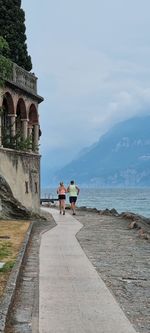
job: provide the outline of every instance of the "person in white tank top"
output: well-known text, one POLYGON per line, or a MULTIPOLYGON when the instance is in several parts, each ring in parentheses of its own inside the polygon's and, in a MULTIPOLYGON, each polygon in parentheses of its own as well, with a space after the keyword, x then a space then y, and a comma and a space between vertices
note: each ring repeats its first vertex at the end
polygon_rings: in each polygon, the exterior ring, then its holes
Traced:
POLYGON ((72 208, 73 215, 76 215, 75 211, 75 207, 77 199, 77 197, 80 191, 79 187, 76 184, 75 186, 75 182, 72 180, 70 183, 70 184, 67 189, 67 191, 69 194, 69 199, 71 206, 71 210, 72 208))

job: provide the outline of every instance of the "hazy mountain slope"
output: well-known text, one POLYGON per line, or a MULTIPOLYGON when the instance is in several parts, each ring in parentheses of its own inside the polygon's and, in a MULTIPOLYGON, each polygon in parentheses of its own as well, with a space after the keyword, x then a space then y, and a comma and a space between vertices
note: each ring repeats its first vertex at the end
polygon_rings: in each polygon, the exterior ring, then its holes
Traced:
POLYGON ((148 186, 150 183, 150 116, 145 117, 140 117, 134 118, 116 125, 106 134, 100 138, 100 140, 77 159, 67 165, 54 175, 54 180, 58 181, 62 179, 67 182, 71 179, 76 179, 77 183, 84 184, 106 186, 122 186, 126 185, 131 186, 148 186))

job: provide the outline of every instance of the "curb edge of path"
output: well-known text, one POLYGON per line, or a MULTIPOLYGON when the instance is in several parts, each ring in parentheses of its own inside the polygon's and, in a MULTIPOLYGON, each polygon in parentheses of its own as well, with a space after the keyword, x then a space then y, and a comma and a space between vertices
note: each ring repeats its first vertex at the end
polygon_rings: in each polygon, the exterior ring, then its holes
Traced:
POLYGON ((24 257, 25 257, 25 253, 28 245, 32 230, 34 223, 34 221, 32 221, 28 229, 25 237, 20 250, 17 257, 15 264, 11 272, 5 288, 4 295, 0 304, 0 333, 4 333, 5 331, 5 327, 7 318, 9 314, 13 300, 15 294, 16 288, 18 284, 20 276, 20 273, 24 257))

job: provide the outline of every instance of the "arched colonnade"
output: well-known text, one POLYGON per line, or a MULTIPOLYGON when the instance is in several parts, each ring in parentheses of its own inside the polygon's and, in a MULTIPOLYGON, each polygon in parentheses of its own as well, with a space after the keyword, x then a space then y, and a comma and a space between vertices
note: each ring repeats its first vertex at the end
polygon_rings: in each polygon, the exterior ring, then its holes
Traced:
POLYGON ((37 104, 33 101, 22 96, 17 95, 13 96, 10 91, 6 91, 2 97, 2 102, 0 116, 0 147, 7 147, 6 141, 6 137, 9 138, 9 142, 13 142, 19 138, 23 142, 29 141, 28 148, 27 150, 31 151, 38 152, 39 140, 40 132, 38 112, 37 108, 37 104))

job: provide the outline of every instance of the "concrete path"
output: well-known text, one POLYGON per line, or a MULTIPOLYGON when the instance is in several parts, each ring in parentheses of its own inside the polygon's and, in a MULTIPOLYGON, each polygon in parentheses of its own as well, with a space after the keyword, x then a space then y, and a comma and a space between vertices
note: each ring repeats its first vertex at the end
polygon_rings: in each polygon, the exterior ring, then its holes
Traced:
POLYGON ((83 251, 78 242, 75 236, 78 231, 82 228, 82 224, 75 219, 70 214, 60 215, 58 211, 54 209, 44 208, 52 214, 57 224, 57 226, 42 235, 40 251, 40 278, 39 321, 39 332, 42 333, 95 333, 134 333, 136 332, 131 324, 108 289, 83 251))

